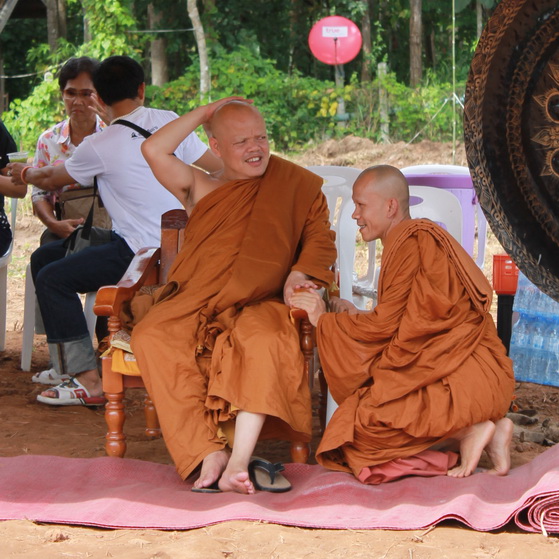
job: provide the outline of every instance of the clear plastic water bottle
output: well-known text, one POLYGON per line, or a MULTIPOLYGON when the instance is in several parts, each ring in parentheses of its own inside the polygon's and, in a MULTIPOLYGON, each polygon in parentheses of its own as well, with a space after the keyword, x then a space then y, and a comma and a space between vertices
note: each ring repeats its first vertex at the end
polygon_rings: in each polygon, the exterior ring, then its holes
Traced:
POLYGON ((515 374, 522 378, 526 378, 531 357, 531 352, 529 351, 530 333, 529 323, 525 314, 521 314, 519 320, 515 325, 513 329, 511 339, 510 356, 513 361, 513 363, 515 374))
POLYGON ((547 329, 545 333, 544 348, 548 363, 547 373, 548 383, 554 386, 559 386, 559 317, 549 319, 547 329))
POLYGON ((548 325, 547 320, 541 313, 538 313, 534 316, 532 342, 533 354, 531 365, 532 371, 531 377, 537 381, 545 384, 549 384, 548 369, 548 360, 544 349, 546 337, 545 334, 548 325))

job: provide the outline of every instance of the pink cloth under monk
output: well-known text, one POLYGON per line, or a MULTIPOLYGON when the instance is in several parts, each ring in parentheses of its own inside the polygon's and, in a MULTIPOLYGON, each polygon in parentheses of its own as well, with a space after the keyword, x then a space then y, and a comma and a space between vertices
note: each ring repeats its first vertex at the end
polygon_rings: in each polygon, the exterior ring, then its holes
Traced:
POLYGON ((413 456, 405 458, 398 458, 382 464, 370 467, 364 467, 359 474, 358 478, 362 483, 375 485, 396 480, 409 475, 427 477, 431 477, 441 475, 446 475, 448 470, 454 467, 458 461, 458 454, 450 451, 441 452, 443 451, 425 450, 413 456))

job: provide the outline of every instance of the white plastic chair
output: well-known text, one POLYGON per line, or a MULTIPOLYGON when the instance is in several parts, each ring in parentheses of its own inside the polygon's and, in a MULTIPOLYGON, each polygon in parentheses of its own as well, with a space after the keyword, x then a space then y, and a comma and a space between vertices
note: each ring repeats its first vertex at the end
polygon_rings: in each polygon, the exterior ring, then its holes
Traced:
POLYGON ((455 195, 448 191, 433 187, 427 186, 420 186, 410 185, 410 214, 412 218, 426 218, 439 224, 444 228, 460 243, 462 243, 463 237, 463 219, 462 208, 459 200, 455 195))
MULTIPOLYGON (((29 263, 26 269, 23 328, 21 360, 21 370, 30 372, 35 330, 36 298, 34 285, 29 263)), ((92 339, 95 334, 96 316, 93 311, 93 306, 95 302, 96 292, 90 292, 85 295, 84 308, 84 312, 89 333, 92 339)))
POLYGON ((327 200, 330 214, 331 227, 336 233, 337 265, 338 280, 340 289, 340 297, 352 301, 352 288, 357 224, 351 217, 354 210, 354 205, 352 201, 352 186, 362 170, 350 167, 332 166, 309 166, 307 169, 322 177, 324 181, 322 190, 327 200))
POLYGON ((7 308, 7 289, 8 267, 11 262, 15 236, 15 231, 17 211, 17 198, 11 198, 11 207, 10 224, 13 238, 6 253, 0 257, 0 351, 4 351, 6 344, 7 308))
POLYGON ((476 195, 470 173, 469 168, 464 166, 436 164, 406 166, 401 171, 407 178, 410 185, 431 186, 450 192, 458 198, 461 206, 463 218, 463 231, 461 244, 470 255, 475 258, 477 264, 482 270, 484 266, 487 231, 487 222, 476 195))

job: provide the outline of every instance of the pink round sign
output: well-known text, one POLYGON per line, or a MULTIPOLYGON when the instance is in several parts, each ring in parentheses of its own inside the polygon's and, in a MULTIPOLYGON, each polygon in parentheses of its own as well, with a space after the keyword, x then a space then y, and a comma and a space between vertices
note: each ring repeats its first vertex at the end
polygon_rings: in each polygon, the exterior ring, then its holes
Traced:
POLYGON ((358 54, 362 45, 362 39, 360 31, 356 24, 349 19, 339 16, 329 16, 318 21, 312 28, 309 34, 308 42, 312 53, 319 61, 332 65, 338 65, 347 63, 354 59, 358 54))

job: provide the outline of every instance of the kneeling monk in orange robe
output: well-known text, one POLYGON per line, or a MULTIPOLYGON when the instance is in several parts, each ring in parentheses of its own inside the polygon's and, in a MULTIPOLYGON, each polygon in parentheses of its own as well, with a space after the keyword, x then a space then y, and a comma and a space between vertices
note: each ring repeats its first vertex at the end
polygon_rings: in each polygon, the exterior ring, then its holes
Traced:
POLYGON ((169 281, 161 297, 133 329, 131 344, 149 393, 157 409, 165 442, 180 475, 186 479, 201 462, 201 473, 193 486, 198 490, 218 485, 220 490, 253 493, 255 489, 248 474, 248 463, 262 429, 262 436, 309 441, 311 436, 311 402, 297 331, 289 319, 289 308, 284 302, 297 286, 326 286, 333 280, 331 270, 336 254, 326 201, 321 191, 322 180, 305 169, 269 154, 265 124, 259 112, 249 104, 238 100, 222 100, 194 110, 163 127, 143 143, 142 150, 157 179, 182 201, 190 216, 186 226, 183 245, 169 273, 169 281), (210 148, 223 162, 223 171, 212 175, 184 164, 172 154, 180 142, 199 125, 210 125, 210 148), (234 420, 235 433, 232 454, 227 447, 229 429, 234 420))
POLYGON ((485 448, 494 465, 492 473, 503 475, 509 471, 512 422, 504 417, 512 399, 514 384, 512 366, 489 313, 493 291, 484 275, 456 240, 429 219, 411 219, 409 212, 409 189, 405 177, 394 167, 384 165, 366 169, 356 181, 353 189, 354 217, 366 242, 381 238, 384 247, 379 281, 377 306, 371 312, 359 311, 351 302, 335 299, 333 305, 335 313, 327 313, 322 299, 315 293, 295 293, 289 302, 308 311, 311 322, 317 326, 318 347, 322 365, 331 394, 339 406, 328 424, 317 452, 317 461, 328 468, 351 472, 364 483, 376 483, 415 472, 424 475, 447 474, 456 477, 469 476, 475 469, 485 448), (460 463, 456 468, 457 454, 437 452, 456 448, 460 453, 460 463))

